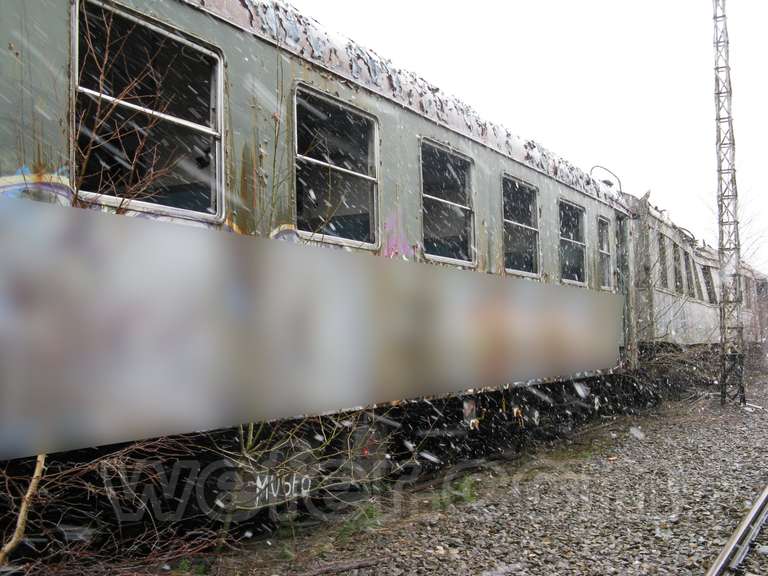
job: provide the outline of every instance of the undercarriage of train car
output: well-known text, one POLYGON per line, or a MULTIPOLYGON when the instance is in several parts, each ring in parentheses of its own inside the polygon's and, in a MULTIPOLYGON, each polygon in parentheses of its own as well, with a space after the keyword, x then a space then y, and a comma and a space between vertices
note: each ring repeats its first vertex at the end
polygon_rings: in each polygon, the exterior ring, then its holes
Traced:
MULTIPOLYGON (((30 512, 27 541, 17 552, 18 557, 56 562, 75 546, 83 559, 98 562, 116 553, 131 557, 204 549, 218 543, 239 541, 257 534, 267 537, 287 522, 314 523, 357 512, 372 498, 396 494, 437 477, 460 478, 464 472, 479 467, 493 467, 496 460, 515 460, 542 444, 570 439, 583 425, 609 421, 616 415, 641 412, 670 397, 678 398, 689 390, 694 378, 703 384, 706 380, 698 360, 681 369, 662 362, 653 369, 610 373, 587 378, 392 404, 371 409, 230 428, 203 434, 183 435, 50 455, 41 487, 47 497, 30 512)), ((2 472, 9 479, 30 477, 33 460, 21 459, 7 463, 2 472)))

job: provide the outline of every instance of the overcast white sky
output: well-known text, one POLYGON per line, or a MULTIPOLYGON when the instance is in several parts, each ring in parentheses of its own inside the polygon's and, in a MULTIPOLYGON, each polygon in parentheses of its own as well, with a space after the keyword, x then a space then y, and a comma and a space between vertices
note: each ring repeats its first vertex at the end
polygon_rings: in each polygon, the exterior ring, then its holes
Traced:
MULTIPOLYGON (((620 177, 624 190, 639 196, 651 189, 651 201, 668 211, 674 221, 716 247, 717 235, 712 2, 707 0, 480 0, 457 2, 450 0, 290 0, 299 10, 321 22, 328 29, 348 36, 464 100, 488 119, 502 124, 518 135, 532 138, 588 171, 595 164, 605 165, 620 177)), ((738 178, 742 218, 742 256, 768 273, 768 199, 762 182, 764 139, 768 125, 768 33, 768 3, 763 0, 730 0, 728 7, 734 89, 734 108, 738 178)))

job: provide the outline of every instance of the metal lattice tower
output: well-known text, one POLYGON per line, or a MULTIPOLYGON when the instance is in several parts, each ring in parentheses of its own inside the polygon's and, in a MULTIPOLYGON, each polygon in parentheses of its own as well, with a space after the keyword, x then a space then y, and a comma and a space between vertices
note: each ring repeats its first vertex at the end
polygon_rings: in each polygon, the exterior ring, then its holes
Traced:
POLYGON ((722 364, 721 369, 721 400, 725 404, 728 387, 736 387, 740 401, 743 405, 746 401, 743 377, 744 357, 744 339, 741 307, 742 301, 740 266, 740 246, 735 159, 735 143, 732 113, 732 89, 729 59, 729 40, 725 8, 727 0, 714 0, 715 89, 716 109, 718 182, 719 250, 722 287, 720 317, 722 364))

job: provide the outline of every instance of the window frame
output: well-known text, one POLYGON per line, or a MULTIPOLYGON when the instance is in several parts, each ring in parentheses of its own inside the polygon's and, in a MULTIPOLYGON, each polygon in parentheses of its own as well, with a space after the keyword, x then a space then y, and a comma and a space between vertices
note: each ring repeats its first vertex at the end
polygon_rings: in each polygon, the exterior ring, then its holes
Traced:
POLYGON ((502 171, 501 178, 501 202, 500 206, 501 212, 501 235, 502 257, 503 267, 505 274, 541 280, 542 276, 542 257, 541 234, 540 228, 541 224, 540 197, 540 191, 538 187, 520 178, 502 171), (533 273, 506 267, 506 260, 505 225, 508 224, 514 225, 535 232, 537 248, 536 252, 537 262, 537 272, 533 273), (505 219, 504 190, 504 184, 505 180, 510 180, 523 185, 534 191, 536 221, 537 227, 533 228, 524 224, 505 219))
POLYGON ((599 281, 601 290, 605 290, 612 291, 614 288, 614 273, 613 252, 611 244, 612 220, 607 217, 598 215, 597 220, 597 245, 599 281), (601 260, 603 256, 607 256, 609 264, 609 285, 602 285, 602 265, 601 260), (608 252, 603 251, 600 240, 600 227, 601 223, 605 223, 607 227, 608 252))
POLYGON ((581 287, 588 287, 589 281, 588 250, 587 212, 586 207, 564 198, 560 197, 557 202, 558 218, 558 269, 560 282, 564 284, 581 287), (575 280, 566 279, 562 277, 562 252, 560 248, 562 240, 582 246, 584 250, 583 266, 584 274, 584 281, 580 282, 575 280), (562 226, 560 215, 560 204, 567 204, 580 210, 582 218, 583 237, 584 239, 583 243, 573 240, 567 238, 563 238, 561 234, 562 226))
POLYGON ((323 243, 374 251, 379 249, 382 242, 381 235, 380 208, 381 196, 380 192, 381 186, 380 124, 377 116, 338 97, 321 90, 306 82, 301 80, 294 83, 292 94, 293 129, 292 198, 291 206, 293 223, 295 231, 300 238, 313 242, 323 243), (329 168, 348 175, 366 180, 374 184, 374 198, 372 203, 373 219, 372 232, 374 236, 374 242, 366 242, 325 234, 321 232, 313 232, 299 229, 297 207, 298 193, 296 187, 297 161, 300 157, 305 162, 329 168), (373 130, 373 157, 372 165, 375 171, 375 177, 359 173, 299 154, 298 147, 298 101, 299 95, 302 91, 331 104, 348 110, 354 114, 367 118, 372 122, 373 130))
POLYGON ((224 141, 226 136, 225 119, 225 61, 222 53, 215 47, 196 38, 192 39, 182 29, 159 22, 148 15, 131 10, 124 6, 97 0, 75 0, 71 16, 71 27, 72 31, 71 48, 76 70, 80 69, 80 19, 82 4, 89 4, 110 12, 199 52, 215 61, 215 69, 212 76, 217 84, 211 94, 215 100, 214 129, 171 115, 162 113, 115 98, 81 86, 78 72, 70 74, 70 90, 73 97, 70 116, 71 135, 77 136, 77 99, 81 94, 109 102, 118 102, 121 107, 143 113, 178 126, 211 136, 215 143, 215 188, 212 192, 212 199, 217 207, 214 214, 133 199, 128 199, 101 193, 75 189, 78 170, 76 144, 70 147, 71 186, 76 198, 90 204, 129 211, 207 223, 220 224, 225 221, 226 209, 225 148, 224 141))
POLYGON ((474 159, 467 154, 449 145, 429 137, 422 136, 418 137, 418 166, 420 197, 420 209, 419 218, 421 225, 420 239, 421 243, 421 250, 424 258, 429 261, 456 266, 463 268, 476 268, 478 263, 476 231, 476 217, 474 187, 474 159), (470 246, 471 260, 465 260, 430 254, 426 250, 424 246, 424 197, 429 199, 470 211, 470 246), (469 177, 467 197, 470 202, 469 206, 464 206, 424 193, 423 160, 422 153, 424 145, 428 145, 465 160, 469 165, 469 177))

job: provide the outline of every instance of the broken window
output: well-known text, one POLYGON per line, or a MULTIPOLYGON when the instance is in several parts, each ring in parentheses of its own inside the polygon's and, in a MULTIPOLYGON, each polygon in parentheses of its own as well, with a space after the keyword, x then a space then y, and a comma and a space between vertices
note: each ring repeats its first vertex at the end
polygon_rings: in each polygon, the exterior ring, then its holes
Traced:
POLYGON ((610 246, 610 221, 603 218, 598 218, 598 244, 599 258, 600 286, 603 288, 612 288, 612 283, 611 247, 610 246))
POLYGON ((693 271, 692 267, 690 254, 686 251, 684 251, 684 260, 686 277, 687 295, 691 298, 695 300, 696 296, 693 278, 693 271))
POLYGON ((679 294, 684 294, 684 286, 682 268, 682 264, 679 246, 673 242, 673 263, 674 269, 675 291, 679 294))
POLYGON ((342 104, 303 90, 297 90, 296 99, 296 196, 297 228, 302 231, 370 244, 376 242, 376 199, 377 189, 376 166, 376 125, 373 119, 342 104))
POLYGON ((586 283, 585 264, 585 254, 586 248, 584 224, 584 208, 562 201, 559 205, 560 237, 560 263, 561 279, 581 283, 586 283))
POLYGON ((470 161, 456 154, 426 142, 422 142, 421 153, 423 204, 423 222, 424 252, 429 255, 470 262, 473 260, 472 253, 473 212, 471 204, 470 173, 470 161))
POLYGON ((669 288, 667 253, 667 239, 660 231, 658 234, 658 263, 661 287, 667 289, 669 288))
POLYGON ((712 272, 712 267, 707 266, 703 266, 702 269, 704 280, 706 292, 707 292, 708 300, 711 304, 718 304, 717 296, 715 290, 712 272))
POLYGON ((505 269, 514 270, 535 274, 539 274, 538 221, 537 192, 533 187, 517 180, 505 177, 502 184, 503 200, 504 252, 505 269))
POLYGON ((87 2, 81 2, 79 17, 79 74, 76 103, 77 146, 76 150, 77 188, 80 192, 99 194, 99 202, 121 207, 132 201, 131 207, 164 212, 180 210, 215 215, 219 208, 218 204, 221 151, 221 123, 217 95, 219 87, 219 57, 181 37, 127 15, 87 2))

